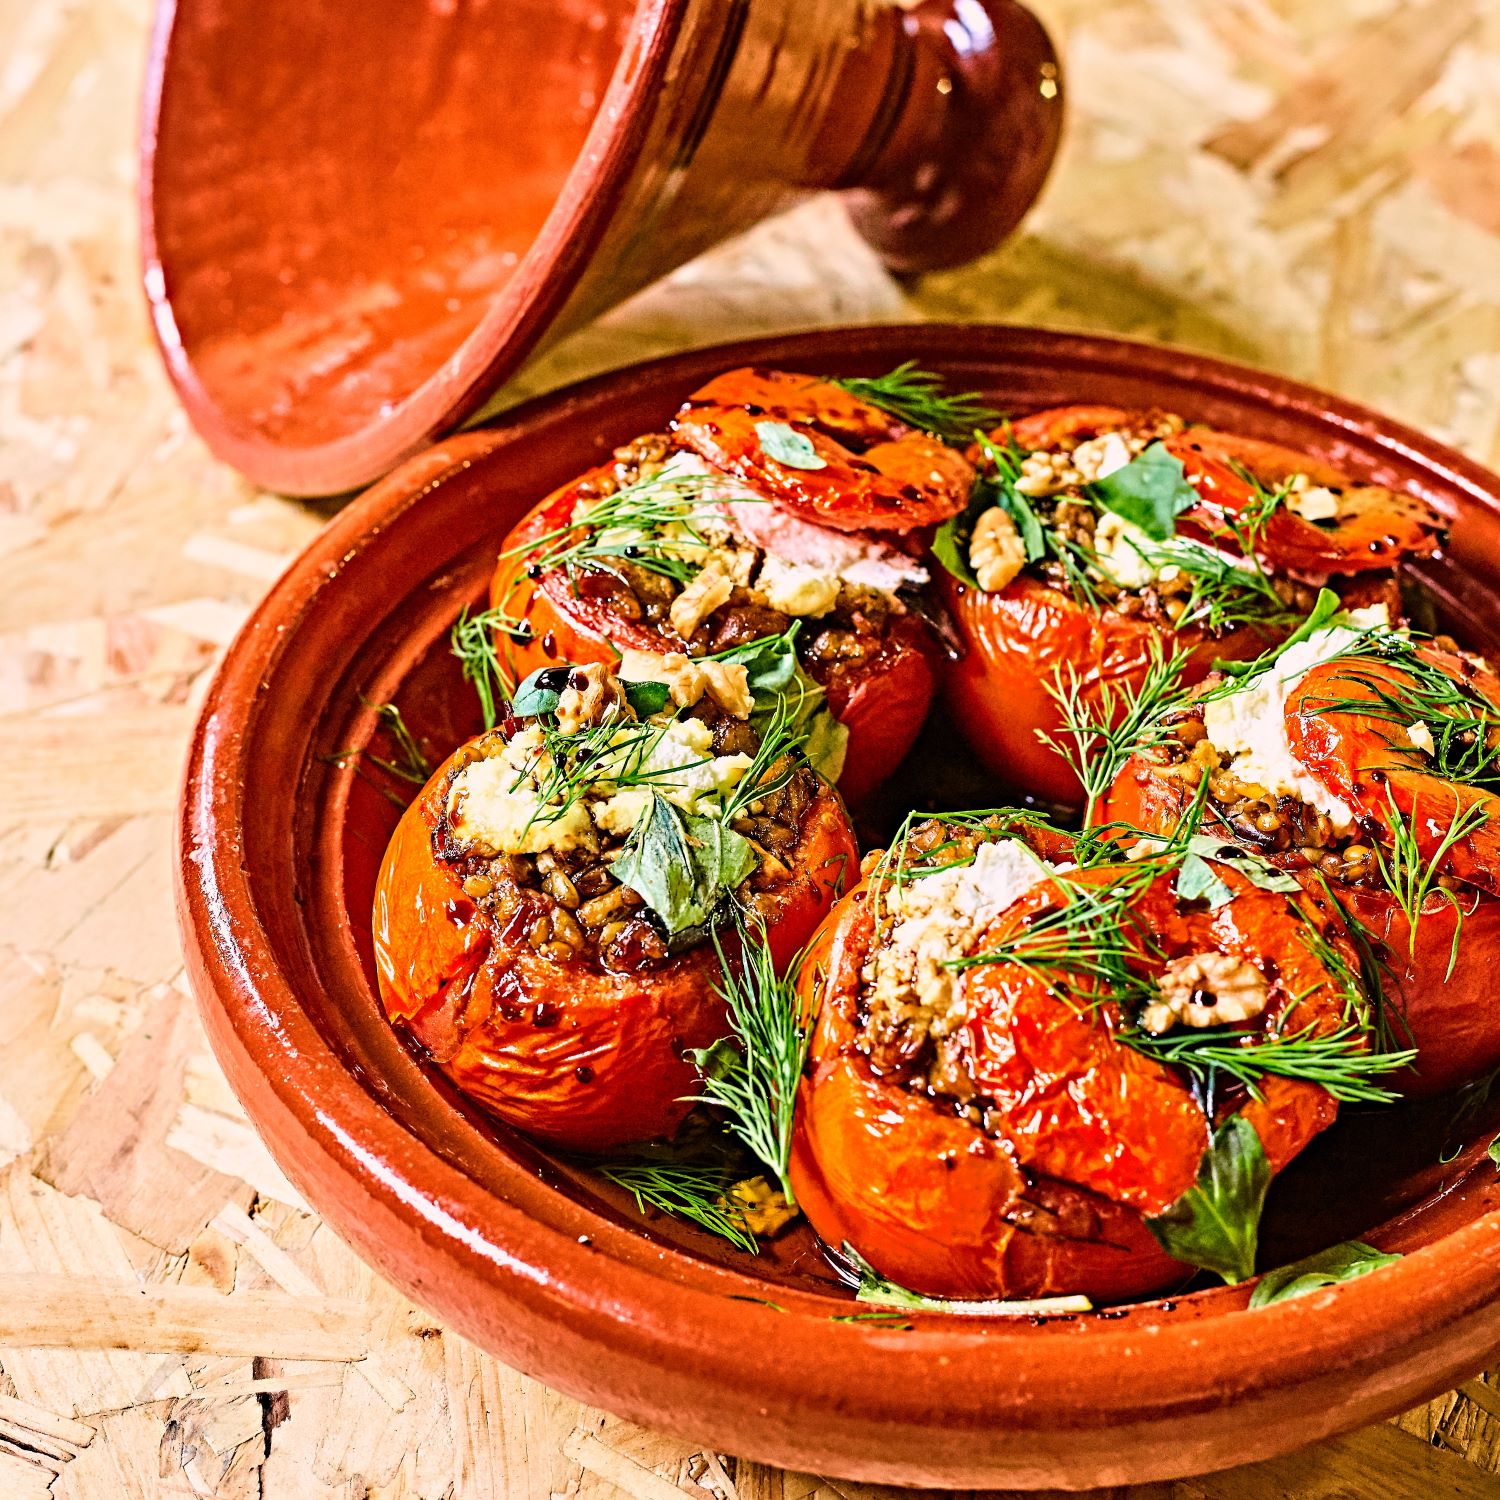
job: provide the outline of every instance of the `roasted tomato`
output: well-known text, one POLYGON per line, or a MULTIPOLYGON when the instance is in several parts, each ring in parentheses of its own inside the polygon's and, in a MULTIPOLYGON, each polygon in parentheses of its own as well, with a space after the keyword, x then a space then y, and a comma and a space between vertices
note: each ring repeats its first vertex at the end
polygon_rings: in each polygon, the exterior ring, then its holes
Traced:
POLYGON ((797 661, 849 738, 836 779, 847 798, 857 802, 890 774, 914 740, 934 696, 938 652, 914 597, 930 578, 918 555, 932 526, 963 508, 974 473, 964 456, 825 381, 773 372, 736 370, 711 383, 686 403, 669 434, 642 438, 543 502, 507 537, 492 584, 491 602, 513 626, 500 632, 499 647, 518 675, 560 661, 612 661, 619 647, 706 657, 794 631, 797 661))
POLYGON ((968 502, 975 472, 962 454, 828 380, 800 374, 744 368, 722 374, 689 398, 673 425, 678 437, 712 466, 738 477, 802 518, 837 530, 903 532, 937 525, 962 510, 968 502), (805 446, 810 457, 779 456, 763 429, 769 424, 786 429, 805 446))
POLYGON ((1183 656, 1182 683, 1193 685, 1218 661, 1251 658, 1285 635, 1313 604, 1318 585, 1345 574, 1337 586, 1352 605, 1386 594, 1398 601, 1392 570, 1403 558, 1431 553, 1440 540, 1440 520, 1424 503, 1380 488, 1358 485, 1314 458, 1253 440, 1184 425, 1178 416, 1077 405, 1039 412, 994 435, 991 452, 973 455, 992 470, 1008 466, 1012 505, 996 505, 969 516, 956 541, 966 547, 971 582, 939 570, 940 597, 957 626, 963 653, 944 667, 945 694, 955 718, 988 768, 1018 788, 1058 805, 1077 805, 1081 794, 1076 774, 1053 745, 1064 723, 1056 695, 1065 685, 1088 717, 1102 720, 1112 699, 1115 720, 1141 688, 1155 657, 1183 656), (1176 517, 1174 534, 1162 541, 1099 504, 1090 486, 1127 468, 1139 478, 1129 487, 1144 508, 1161 507, 1176 517))
POLYGON ((962 653, 943 664, 945 702, 978 758, 1006 783, 1059 807, 1076 806, 1082 797, 1078 776, 1054 742, 1067 744, 1057 692, 1061 682, 1077 684, 1084 708, 1097 713, 1106 693, 1132 696, 1140 692, 1154 660, 1174 646, 1189 653, 1181 678, 1186 685, 1202 680, 1217 660, 1253 658, 1274 641, 1274 634, 1244 626, 1215 638, 1197 626, 1176 631, 1145 618, 1092 609, 1044 580, 1022 573, 996 593, 970 587, 943 571, 938 578, 940 596, 962 639, 962 653))
POLYGON ((1243 686, 1259 716, 1274 720, 1300 781, 1289 788, 1265 786, 1265 750, 1247 752, 1243 740, 1257 737, 1230 695, 1213 705, 1191 704, 1173 713, 1165 743, 1137 752, 1119 774, 1098 816, 1148 832, 1170 833, 1202 794, 1204 831, 1297 876, 1311 904, 1332 921, 1359 931, 1378 979, 1377 1005, 1391 1046, 1417 1048, 1414 1068, 1390 1080, 1409 1094, 1437 1093, 1500 1064, 1500 1015, 1493 998, 1493 944, 1500 945, 1500 801, 1487 787, 1500 742, 1500 682, 1471 656, 1414 642, 1400 631, 1318 636, 1243 686))
MULTIPOLYGON (((559 673, 568 682, 553 716, 525 723, 513 718, 453 753, 404 815, 383 860, 375 902, 376 961, 383 1004, 462 1090, 511 1124, 555 1145, 586 1151, 671 1134, 687 1112, 697 1079, 686 1050, 708 1046, 726 1034, 720 958, 705 928, 731 891, 750 910, 778 962, 790 961, 852 876, 859 856, 839 794, 790 756, 756 774, 763 797, 736 783, 756 746, 748 724, 703 698, 682 718, 637 719, 604 669, 591 667, 559 673), (710 841, 736 874, 748 864, 750 873, 727 888, 720 865, 692 865, 633 830, 658 823, 687 833, 681 849, 702 848, 709 821, 730 829, 710 841), (687 876, 707 912, 658 910, 649 868, 667 859, 675 888, 687 876), (633 854, 635 874, 620 875, 621 853, 633 854)), ((728 962, 737 962, 737 939, 727 929, 720 937, 728 962)))
MULTIPOLYGON (((1005 816, 962 815, 919 826, 897 864, 890 857, 828 917, 801 972, 803 1002, 816 1017, 809 1070, 799 1100, 790 1174, 799 1202, 819 1235, 834 1248, 847 1244, 886 1277, 928 1295, 976 1299, 1080 1293, 1108 1300, 1140 1295, 1185 1279, 1190 1270, 1165 1252, 1145 1223, 1193 1186, 1212 1126, 1186 1073, 1122 1038, 1171 1035, 1179 1023, 1221 1022, 1274 1041, 1295 1000, 1298 1026, 1329 1034, 1341 1024, 1342 994, 1332 973, 1300 941, 1285 896, 1259 889, 1231 868, 1216 869, 1232 894, 1216 908, 1176 897, 1172 871, 1145 860, 1055 871, 1016 849, 1018 836, 1056 858, 1068 852, 1005 816), (1122 955, 1129 981, 1110 980, 1094 960, 1108 950, 1122 955), (953 971, 953 958, 984 960, 953 971)), ((1253 1125, 1272 1168, 1279 1169, 1335 1117, 1337 1101, 1316 1085, 1267 1076, 1259 1098, 1220 1092, 1216 1119, 1238 1111, 1253 1125)))

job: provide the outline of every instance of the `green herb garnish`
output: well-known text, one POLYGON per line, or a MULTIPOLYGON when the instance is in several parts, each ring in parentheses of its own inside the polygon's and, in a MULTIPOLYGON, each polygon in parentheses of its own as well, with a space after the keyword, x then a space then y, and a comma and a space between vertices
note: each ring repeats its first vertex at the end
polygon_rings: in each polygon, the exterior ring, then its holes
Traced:
POLYGON ((1258 1308, 1305 1295, 1325 1287, 1360 1277, 1395 1263, 1403 1257, 1397 1253, 1383 1252, 1363 1242, 1349 1241, 1326 1249, 1292 1264, 1263 1274, 1252 1292, 1249 1307, 1258 1308))
POLYGON ((751 842, 718 818, 684 812, 653 791, 645 814, 633 829, 622 852, 611 863, 610 870, 617 881, 637 892, 661 921, 668 935, 675 935, 705 925, 726 897, 752 873, 760 861, 751 842))
POLYGON ((530 628, 499 608, 472 612, 466 607, 453 627, 450 638, 452 652, 460 661, 463 678, 473 686, 479 701, 485 730, 492 729, 497 721, 499 705, 506 700, 514 684, 513 674, 501 660, 496 641, 496 631, 508 632, 513 638, 526 638, 530 628))
POLYGON ((827 462, 818 454, 810 438, 786 423, 762 420, 754 425, 761 449, 765 455, 783 465, 801 470, 816 471, 827 467, 827 462))
POLYGON ((803 1018, 797 985, 805 954, 796 954, 784 972, 777 973, 763 928, 737 919, 741 962, 732 965, 714 932, 713 939, 723 972, 717 989, 727 1008, 731 1035, 713 1047, 692 1054, 702 1077, 702 1091, 695 1101, 723 1110, 726 1127, 761 1163, 775 1173, 788 1205, 796 1207, 795 1195, 788 1174, 793 1115, 811 1033, 803 1018))
POLYGON ((1183 463, 1160 442, 1154 442, 1126 464, 1089 484, 1085 491, 1097 505, 1118 515, 1141 530, 1154 541, 1161 542, 1175 535, 1177 517, 1198 504, 1199 495, 1186 478, 1183 463))
POLYGON ((1200 1161, 1196 1183, 1158 1214, 1145 1218, 1147 1227, 1167 1254, 1183 1262, 1211 1271, 1232 1285, 1253 1276, 1259 1224, 1272 1172, 1255 1127, 1239 1113, 1219 1125, 1200 1161))
POLYGON ((954 444, 964 442, 975 428, 992 428, 1001 421, 1000 414, 987 406, 977 393, 948 394, 943 377, 919 367, 914 361, 906 361, 882 377, 837 379, 832 382, 909 425, 954 444))
POLYGON ((1459 896, 1439 883, 1443 863, 1452 847, 1488 823, 1488 814, 1480 803, 1463 806, 1455 793, 1455 809, 1447 829, 1429 858, 1422 855, 1413 821, 1401 813, 1387 787, 1390 810, 1391 847, 1387 853, 1378 842, 1373 847, 1380 875, 1409 923, 1409 950, 1414 957, 1418 924, 1429 895, 1437 895, 1450 904, 1455 914, 1455 926, 1446 978, 1451 976, 1456 963, 1465 914, 1459 896))
POLYGON ((629 1193, 641 1214, 651 1208, 699 1226, 751 1254, 758 1254, 759 1246, 743 1216, 727 1195, 738 1174, 727 1152, 684 1147, 679 1145, 646 1143, 624 1148, 607 1157, 576 1157, 577 1162, 629 1193))
POLYGON ((1119 1040, 1142 1054, 1184 1070, 1212 1093, 1224 1077, 1241 1084, 1258 1099, 1260 1081, 1269 1076, 1317 1084, 1343 1103, 1392 1104, 1399 1094, 1373 1080, 1406 1069, 1416 1056, 1415 1051, 1380 1053, 1369 1050, 1366 1029, 1356 1024, 1348 1024, 1331 1033, 1319 1035, 1311 1028, 1262 1038, 1231 1027, 1181 1028, 1159 1034, 1134 1029, 1121 1033, 1119 1040))
POLYGON ((1041 741, 1061 755, 1076 773, 1086 795, 1084 823, 1091 822, 1096 805, 1133 753, 1163 744, 1169 731, 1160 722, 1164 714, 1183 700, 1182 677, 1188 658, 1185 652, 1164 653, 1159 640, 1153 637, 1148 668, 1138 689, 1106 681, 1094 685, 1080 677, 1070 661, 1056 666, 1048 690, 1060 710, 1061 724, 1057 735, 1038 730, 1041 741))

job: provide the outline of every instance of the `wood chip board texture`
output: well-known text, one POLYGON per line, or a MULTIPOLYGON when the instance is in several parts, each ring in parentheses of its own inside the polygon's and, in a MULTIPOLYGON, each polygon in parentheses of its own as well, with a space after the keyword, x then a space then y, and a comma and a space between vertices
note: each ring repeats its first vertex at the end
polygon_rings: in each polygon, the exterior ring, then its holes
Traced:
MULTIPOLYGON (((875 1490, 704 1453, 589 1410, 501 1367, 403 1302, 310 1213, 261 1147, 217 1073, 185 991, 170 907, 170 827, 177 772, 195 705, 217 657, 268 582, 323 521, 320 510, 260 493, 208 457, 176 406, 153 353, 137 284, 132 143, 150 10, 146 0, 0 0, 0 1496, 5 1500, 152 1500, 160 1495, 275 1500, 617 1500, 876 1499, 875 1490)), ((904 287, 885 275, 829 199, 817 199, 675 274, 530 367, 496 404, 632 359, 710 340, 819 324, 929 317, 1026 321, 1164 340, 1265 365, 1369 401, 1500 467, 1500 0, 1047 0, 1041 7, 1066 55, 1073 108, 1062 162, 1018 239, 978 264, 904 287)), ((1487 1376, 1405 1417, 1270 1464, 1132 1492, 1143 1497, 1483 1496, 1500 1492, 1500 1388, 1487 1376)))

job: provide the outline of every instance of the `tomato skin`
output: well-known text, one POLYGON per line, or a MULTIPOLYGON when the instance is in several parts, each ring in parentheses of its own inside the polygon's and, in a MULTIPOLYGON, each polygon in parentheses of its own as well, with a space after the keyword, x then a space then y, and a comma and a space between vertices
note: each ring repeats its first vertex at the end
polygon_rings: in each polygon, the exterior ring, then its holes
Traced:
POLYGON ((1076 807, 1082 803, 1081 783, 1062 755, 1041 741, 1042 734, 1059 735, 1061 712, 1051 692, 1059 669, 1073 668, 1089 702, 1098 705, 1101 688, 1137 692, 1149 669, 1154 642, 1168 655, 1176 644, 1190 651, 1182 680, 1189 685, 1202 681, 1217 659, 1252 659, 1276 638, 1263 630, 1245 626, 1214 639, 1197 630, 1176 631, 1143 619, 1093 611, 1042 581, 1022 573, 1004 589, 990 594, 966 585, 939 566, 936 570, 940 599, 957 627, 964 648, 960 656, 942 663, 944 699, 973 751, 992 773, 1014 786, 1058 807, 1076 807))
MULTIPOLYGON (((727 1033, 726 1011, 716 990, 722 969, 711 945, 702 944, 640 974, 615 974, 580 961, 559 962, 539 954, 520 931, 495 930, 465 894, 452 869, 434 857, 432 834, 446 794, 449 761, 401 818, 379 871, 375 907, 377 973, 382 1004, 391 1020, 409 1029, 459 1088, 506 1121, 553 1145, 587 1151, 672 1134, 691 1106, 683 1100, 697 1091, 698 1077, 685 1052, 709 1046, 727 1033)), ((858 866, 857 846, 839 795, 824 785, 808 810, 768 927, 768 943, 777 965, 784 965, 807 939, 858 866)))
MULTIPOLYGON (((1472 890, 1459 892, 1462 913, 1443 897, 1431 895, 1422 906, 1413 943, 1411 925, 1390 891, 1364 888, 1336 880, 1328 882, 1331 892, 1374 944, 1385 965, 1383 988, 1397 1009, 1392 1028, 1398 1047, 1416 1046, 1419 1056, 1411 1069, 1387 1077, 1388 1084, 1408 1097, 1424 1097, 1451 1089, 1500 1065, 1500 1007, 1495 1004, 1494 954, 1500 951, 1500 898, 1472 890), (1456 960, 1449 974, 1455 936, 1460 936, 1456 960)), ((1137 755, 1124 767, 1097 813, 1099 822, 1118 820, 1148 832, 1168 834, 1176 827, 1189 799, 1181 779, 1168 775, 1146 755, 1137 755)), ((1322 910, 1327 906, 1322 880, 1290 859, 1267 856, 1296 874, 1312 906, 1322 910)))
POLYGON ((1335 467, 1311 456, 1264 440, 1195 427, 1164 441, 1166 449, 1182 462, 1186 479, 1200 495, 1200 503, 1183 520, 1209 538, 1252 503, 1253 491, 1239 471, 1244 470, 1271 492, 1295 474, 1306 474, 1312 484, 1344 490, 1349 513, 1331 526, 1319 526, 1282 506, 1267 523, 1258 550, 1269 569, 1313 579, 1391 569, 1409 558, 1434 555, 1441 546, 1444 522, 1425 502, 1375 486, 1360 486, 1335 467))
POLYGON ((853 1049, 853 1005, 871 932, 863 886, 842 901, 825 923, 801 973, 803 1003, 818 1015, 811 1051, 811 1072, 802 1085, 788 1173, 798 1200, 814 1229, 835 1249, 849 1242, 884 1275, 905 1287, 932 1296, 962 1298, 1027 1297, 1079 1292, 1102 1298, 1125 1298, 1181 1280, 1190 1272, 1163 1252, 1137 1213, 1070 1185, 1043 1179, 1032 1184, 999 1143, 932 1101, 875 1076, 866 1060, 853 1049), (1078 1237, 1033 1234, 1018 1219, 1028 1203, 1086 1230, 1078 1237))
MULTIPOLYGON (((562 573, 551 572, 534 579, 526 575, 523 554, 527 544, 567 523, 576 502, 576 481, 529 512, 506 539, 490 588, 491 605, 529 623, 530 637, 520 642, 498 637, 497 647, 518 681, 534 670, 563 663, 615 663, 619 649, 656 652, 681 651, 681 644, 640 623, 622 619, 597 597, 574 595, 562 573)), ((914 614, 892 616, 877 654, 861 663, 804 663, 804 670, 827 691, 829 708, 849 731, 848 750, 838 790, 855 806, 890 776, 916 740, 936 693, 939 653, 928 626, 914 614)))
POLYGON ((964 509, 973 486, 974 469, 964 455, 932 435, 913 428, 833 382, 807 375, 745 367, 722 374, 691 395, 671 423, 675 437, 714 467, 735 475, 791 514, 840 531, 918 532, 935 526, 964 509), (771 424, 793 426, 819 460, 811 466, 786 465, 768 454, 761 430, 771 424))
MULTIPOLYGON (((803 1005, 816 1019, 809 1073, 802 1084, 790 1169, 793 1187, 814 1229, 835 1248, 847 1241, 884 1275, 913 1290, 950 1298, 1031 1297, 1077 1292, 1107 1300, 1158 1291, 1190 1273, 1160 1249, 1144 1222, 1193 1184, 1209 1125, 1181 1075, 1114 1041, 1113 1022, 1085 1019, 1057 1000, 1035 976, 1004 965, 973 968, 966 981, 970 1063, 977 1089, 990 1101, 994 1136, 958 1116, 951 1105, 878 1075, 855 1045, 861 971, 870 953, 873 927, 865 885, 842 900, 823 925, 800 979, 803 1005)), ((1208 947, 1254 960, 1269 954, 1295 991, 1311 990, 1306 1015, 1323 1030, 1338 1025, 1324 970, 1288 936, 1285 904, 1229 873, 1239 899, 1217 913, 1180 914, 1163 881, 1146 897, 1150 930, 1188 952, 1208 947)), ((1276 1171, 1334 1119, 1337 1104, 1318 1087, 1272 1079, 1244 1110, 1276 1171)), ((1054 897, 1043 887, 1002 913, 988 937, 1019 924, 1054 897)))

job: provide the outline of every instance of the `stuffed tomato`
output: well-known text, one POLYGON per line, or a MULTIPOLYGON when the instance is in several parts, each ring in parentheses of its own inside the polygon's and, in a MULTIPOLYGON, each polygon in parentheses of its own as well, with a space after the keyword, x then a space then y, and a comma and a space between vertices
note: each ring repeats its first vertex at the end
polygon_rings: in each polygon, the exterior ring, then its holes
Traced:
POLYGON ((941 597, 957 628, 963 650, 944 669, 947 701, 979 758, 1010 784, 1056 805, 1076 806, 1082 798, 1067 723, 1118 721, 1157 663, 1169 661, 1184 683, 1200 681, 1216 660, 1251 658, 1285 635, 1310 609, 1320 585, 1335 580, 1353 604, 1377 598, 1403 558, 1434 552, 1440 540, 1439 518, 1423 503, 1379 487, 1359 484, 1310 456, 1256 440, 1188 425, 1171 413, 1076 406, 1043 411, 997 431, 975 451, 984 478, 969 509, 939 543, 941 597))
POLYGON ((687 1052, 715 1044, 726 1032, 722 963, 738 963, 740 925, 723 922, 731 905, 782 964, 805 942, 849 879, 859 857, 841 797, 809 767, 784 725, 756 732, 744 667, 714 663, 699 668, 638 654, 626 659, 627 677, 596 665, 550 669, 525 680, 497 728, 459 748, 431 779, 397 827, 379 872, 374 919, 379 990, 388 1016, 407 1030, 458 1087, 504 1120, 552 1144, 583 1151, 671 1135, 700 1083, 687 1052))
POLYGON ((1335 619, 1238 678, 1214 680, 1194 699, 1173 709, 1118 774, 1099 816, 1148 833, 1174 833, 1188 814, 1200 820, 1202 837, 1294 876, 1318 908, 1356 934, 1364 951, 1370 1002, 1390 1049, 1415 1048, 1413 1068, 1396 1080, 1409 1093, 1432 1093, 1481 1075, 1500 1063, 1500 1007, 1495 1004, 1493 967, 1500 937, 1500 683, 1482 662, 1452 646, 1391 628, 1372 610, 1335 619))
POLYGON ((858 800, 886 777, 910 747, 933 700, 937 651, 919 596, 930 580, 920 552, 937 525, 967 505, 975 472, 962 453, 832 382, 807 376, 746 369, 720 376, 689 399, 666 434, 644 437, 542 502, 506 539, 490 591, 500 627, 500 651, 515 677, 560 661, 612 661, 618 646, 702 658, 754 652, 756 641, 793 640, 804 714, 824 705, 840 730, 825 768, 850 800, 858 800))
POLYGON ((834 1248, 848 1246, 882 1275, 916 1292, 955 1299, 1025 1298, 1074 1293, 1115 1300, 1183 1282, 1199 1264, 1235 1280, 1251 1274, 1260 1201, 1218 1204, 1240 1249, 1225 1258, 1194 1250, 1192 1189, 1205 1160, 1240 1143, 1268 1178, 1335 1118, 1339 1095, 1266 1058, 1330 1037, 1357 1094, 1368 1046, 1345 1028, 1346 992, 1334 948, 1301 942, 1304 920, 1281 894, 1260 889, 1233 868, 1200 862, 1212 879, 1185 886, 1186 851, 1168 848, 1128 860, 1107 846, 1040 829, 1028 814, 946 815, 915 827, 829 915, 801 971, 803 1002, 816 1021, 794 1131, 790 1173, 798 1200, 817 1233, 834 1248))

